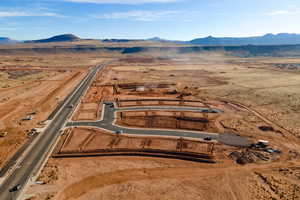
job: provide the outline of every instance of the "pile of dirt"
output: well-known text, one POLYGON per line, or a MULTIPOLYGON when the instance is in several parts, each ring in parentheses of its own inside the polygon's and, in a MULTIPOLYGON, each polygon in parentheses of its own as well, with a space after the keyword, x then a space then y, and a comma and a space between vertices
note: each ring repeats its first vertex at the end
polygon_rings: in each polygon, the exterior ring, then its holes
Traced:
POLYGON ((243 165, 251 163, 256 163, 260 161, 267 161, 270 159, 266 154, 266 153, 255 151, 249 149, 245 149, 240 152, 239 151, 235 151, 231 153, 230 153, 229 157, 236 161, 236 163, 243 165))

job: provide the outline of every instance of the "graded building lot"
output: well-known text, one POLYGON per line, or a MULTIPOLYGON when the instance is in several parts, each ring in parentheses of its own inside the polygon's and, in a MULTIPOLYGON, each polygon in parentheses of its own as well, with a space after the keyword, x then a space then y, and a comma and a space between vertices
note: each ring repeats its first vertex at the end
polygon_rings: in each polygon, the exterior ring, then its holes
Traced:
POLYGON ((117 119, 116 123, 121 125, 134 127, 157 128, 179 129, 188 130, 193 130, 204 131, 214 133, 218 133, 223 131, 219 130, 215 124, 216 123, 215 119, 219 117, 217 114, 213 114, 194 112, 185 112, 163 111, 130 111, 128 112, 120 112, 117 119))
POLYGON ((218 151, 219 148, 215 142, 206 142, 195 140, 179 139, 164 137, 166 138, 158 137, 119 135, 114 134, 107 131, 87 128, 75 128, 71 130, 66 129, 67 135, 57 146, 53 156, 57 158, 71 156, 85 157, 89 155, 100 155, 112 154, 119 155, 123 153, 125 155, 132 153, 132 154, 139 153, 146 156, 150 155, 159 157, 165 155, 173 156, 173 158, 184 158, 184 156, 194 156, 196 162, 196 158, 199 158, 199 163, 205 160, 213 162, 214 155, 213 157, 212 151, 218 151))
MULTIPOLYGON (((116 123, 132 127, 154 127, 198 130, 199 128, 216 132, 220 134, 233 133, 256 141, 260 139, 269 141, 271 148, 282 150, 282 153, 269 153, 257 150, 220 145, 213 153, 217 164, 210 164, 163 158, 117 156, 107 157, 50 158, 39 179, 46 185, 33 185, 27 193, 35 195, 35 199, 43 199, 47 198, 60 200, 75 199, 176 199, 236 199, 247 200, 284 199, 300 199, 299 158, 299 102, 300 94, 297 89, 299 82, 299 72, 295 70, 278 68, 277 63, 297 63, 297 59, 248 59, 220 57, 203 58, 164 60, 160 64, 157 60, 132 58, 119 61, 99 74, 96 80, 81 102, 72 120, 100 120, 102 103, 106 101, 115 101, 120 108, 150 106, 181 106, 220 109, 223 113, 202 113, 182 111, 126 111, 118 112, 116 123), (251 164, 241 165, 236 164, 236 155, 242 155, 240 159, 251 164), (203 123, 208 121, 209 126, 203 127, 203 123), (93 113, 87 118, 84 113, 93 113), (158 87, 161 83, 166 87, 158 87)), ((136 148, 148 143, 139 138, 122 139, 121 142, 113 139, 117 136, 89 128, 76 128, 64 136, 58 145, 64 153, 71 152, 81 153, 85 150, 110 149, 113 145, 125 148, 136 148)), ((152 148, 176 149, 178 141, 163 142, 169 139, 151 138, 152 148)), ((191 143, 188 147, 195 151, 204 151, 201 147, 191 143)))

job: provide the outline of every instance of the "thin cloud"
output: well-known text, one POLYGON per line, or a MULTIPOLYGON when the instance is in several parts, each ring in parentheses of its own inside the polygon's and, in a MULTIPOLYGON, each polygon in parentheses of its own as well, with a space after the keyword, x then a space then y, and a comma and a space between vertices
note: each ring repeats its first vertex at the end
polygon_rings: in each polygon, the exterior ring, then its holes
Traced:
POLYGON ((55 13, 51 12, 47 12, 39 13, 41 12, 36 13, 34 12, 18 11, 0 11, 0 18, 17 17, 33 17, 37 16, 41 17, 45 16, 46 17, 65 17, 65 16, 55 13))
POLYGON ((99 15, 97 15, 91 16, 98 19, 113 19, 115 20, 120 19, 124 19, 138 21, 155 21, 165 19, 169 19, 179 14, 180 12, 181 11, 176 11, 171 10, 167 11, 139 11, 119 12, 115 12, 107 14, 99 15))
POLYGON ((282 10, 277 10, 279 11, 274 11, 267 13, 266 14, 266 15, 271 16, 287 15, 295 15, 300 14, 300 11, 296 11, 282 10))
POLYGON ((90 3, 107 4, 138 4, 155 3, 168 3, 180 1, 182 0, 63 0, 65 1, 77 3, 90 3))

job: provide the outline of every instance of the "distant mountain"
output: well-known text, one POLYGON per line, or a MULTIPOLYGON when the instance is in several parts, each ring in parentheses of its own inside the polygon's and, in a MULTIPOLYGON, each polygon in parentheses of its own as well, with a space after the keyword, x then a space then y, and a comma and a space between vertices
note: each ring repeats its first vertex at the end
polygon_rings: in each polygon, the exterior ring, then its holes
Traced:
POLYGON ((205 45, 281 45, 296 44, 300 44, 300 34, 299 34, 280 33, 280 34, 273 35, 275 34, 267 34, 263 36, 251 37, 213 37, 211 36, 203 38, 200 38, 189 41, 190 44, 205 45))
POLYGON ((159 42, 164 42, 169 41, 164 39, 163 39, 159 37, 155 37, 147 39, 148 41, 159 42))
POLYGON ((142 41, 144 40, 132 39, 103 39, 102 42, 109 43, 126 43, 131 42, 142 41))
POLYGON ((168 43, 182 43, 182 41, 176 41, 168 40, 157 37, 152 37, 154 38, 144 39, 103 39, 102 42, 109 43, 123 43, 136 42, 149 41, 153 42, 168 43))
POLYGON ((182 44, 189 43, 185 41, 171 40, 163 39, 159 37, 154 37, 146 40, 154 42, 169 43, 173 43, 182 44))
POLYGON ((11 44, 19 42, 6 37, 0 37, 0 44, 11 44))
POLYGON ((78 37, 72 34, 64 34, 62 35, 58 35, 50 38, 38 40, 25 41, 25 43, 43 43, 60 42, 71 42, 78 41, 82 40, 78 37))
MULTIPOLYGON (((124 43, 145 41, 149 41, 161 43, 187 44, 191 45, 214 46, 230 46, 253 45, 291 45, 300 44, 300 34, 291 34, 287 33, 273 34, 270 33, 262 36, 248 37, 215 37, 211 36, 203 38, 199 38, 189 41, 168 40, 157 37, 146 39, 105 39, 100 41, 107 43, 124 43)), ((64 34, 62 35, 58 35, 50 38, 37 40, 24 41, 24 43, 40 43, 61 42, 71 42, 85 40, 87 39, 82 39, 72 34, 64 34)), ((0 37, 0 44, 8 44, 17 43, 21 41, 12 40, 9 38, 4 37, 0 37)))

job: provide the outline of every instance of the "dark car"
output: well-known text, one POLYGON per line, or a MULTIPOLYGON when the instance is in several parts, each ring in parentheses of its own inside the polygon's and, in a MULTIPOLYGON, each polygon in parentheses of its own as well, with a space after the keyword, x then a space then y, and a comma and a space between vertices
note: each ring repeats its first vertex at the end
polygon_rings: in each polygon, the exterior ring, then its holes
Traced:
POLYGON ((123 134, 123 130, 118 130, 117 129, 116 134, 123 134))
POLYGON ((208 109, 204 109, 200 111, 203 113, 210 113, 210 110, 208 109))
POLYGON ((210 137, 205 137, 204 140, 207 141, 211 141, 213 139, 210 137))
POLYGON ((20 190, 21 189, 21 185, 19 184, 17 184, 17 185, 10 189, 9 192, 15 192, 20 190))
POLYGON ((200 112, 204 113, 219 113, 219 110, 213 109, 205 109, 200 112))
POLYGON ((215 109, 210 110, 211 113, 219 113, 219 111, 215 109))

